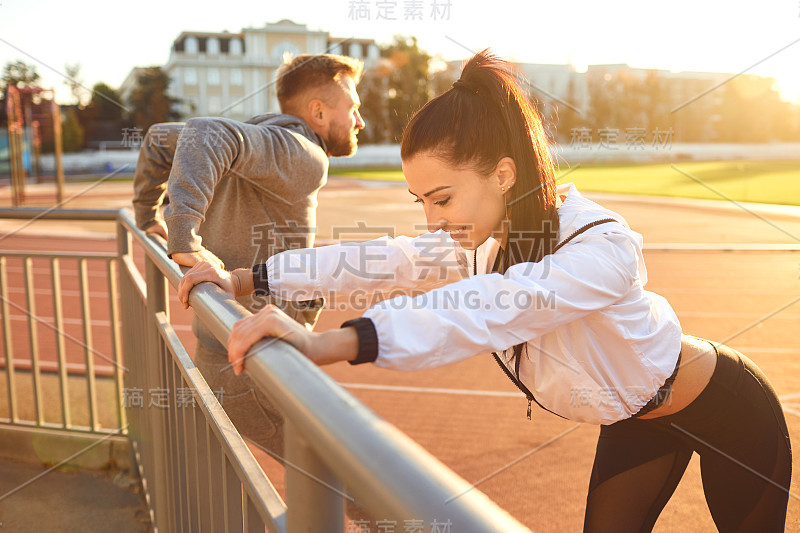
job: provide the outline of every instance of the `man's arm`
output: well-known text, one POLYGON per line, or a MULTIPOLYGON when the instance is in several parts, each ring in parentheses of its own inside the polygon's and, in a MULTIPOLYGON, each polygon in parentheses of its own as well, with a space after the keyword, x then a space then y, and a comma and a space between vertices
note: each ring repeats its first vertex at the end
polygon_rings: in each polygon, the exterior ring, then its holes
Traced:
POLYGON ((167 234, 166 226, 158 211, 163 201, 167 188, 167 181, 170 173, 179 135, 184 123, 163 123, 154 125, 149 129, 145 136, 141 147, 134 178, 134 193, 133 204, 137 227, 151 233, 159 234, 166 239, 167 234))

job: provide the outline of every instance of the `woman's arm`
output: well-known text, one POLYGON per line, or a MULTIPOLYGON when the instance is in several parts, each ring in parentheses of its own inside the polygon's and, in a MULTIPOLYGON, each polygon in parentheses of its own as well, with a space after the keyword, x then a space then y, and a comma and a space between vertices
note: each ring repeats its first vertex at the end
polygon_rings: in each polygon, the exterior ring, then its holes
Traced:
POLYGON ((438 231, 413 238, 405 236, 394 238, 387 237, 360 243, 350 243, 287 251, 271 256, 265 264, 255 266, 251 269, 237 269, 231 272, 220 270, 218 265, 200 263, 188 271, 179 284, 179 300, 188 308, 188 294, 192 286, 207 280, 217 284, 234 296, 247 295, 258 289, 287 301, 302 301, 323 298, 335 303, 347 300, 352 307, 366 309, 382 300, 414 291, 417 295, 467 277, 469 271, 466 254, 444 231, 438 231))
POLYGON ((376 305, 364 314, 364 318, 371 320, 377 332, 378 350, 371 356, 378 366, 403 370, 414 370, 447 365, 486 352, 504 350, 517 344, 534 340, 560 327, 617 303, 632 291, 641 290, 638 265, 641 254, 640 237, 632 231, 620 228, 609 231, 596 230, 586 233, 559 251, 537 263, 523 263, 512 266, 504 275, 496 274, 480 275, 436 289, 417 297, 399 297, 376 305))
POLYGON ((347 333, 312 334, 293 324, 276 309, 265 310, 247 319, 247 327, 235 328, 229 341, 229 361, 241 367, 246 350, 264 336, 282 336, 319 365, 348 359, 351 363, 373 362, 382 367, 403 370, 413 370, 450 364, 487 351, 500 350, 534 339, 563 325, 618 302, 640 282, 638 268, 642 248, 636 234, 628 230, 589 234, 538 263, 524 263, 512 266, 505 275, 495 274, 480 275, 438 288, 418 297, 399 297, 374 306, 360 319, 342 324, 347 333))
POLYGON ((469 272, 466 254, 444 231, 438 231, 413 238, 405 236, 394 238, 387 237, 360 243, 348 243, 301 250, 291 250, 274 255, 268 259, 261 275, 270 293, 283 300, 295 301, 310 300, 322 297, 334 302, 346 300, 354 307, 368 308, 379 301, 402 292, 415 291, 419 293, 466 278, 469 272))

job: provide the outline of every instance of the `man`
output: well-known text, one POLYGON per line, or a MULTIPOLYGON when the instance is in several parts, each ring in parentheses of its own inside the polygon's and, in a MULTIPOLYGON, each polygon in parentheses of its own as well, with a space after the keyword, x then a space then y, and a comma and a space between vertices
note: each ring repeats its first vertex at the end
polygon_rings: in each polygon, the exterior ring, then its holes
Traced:
MULTIPOLYGON (((252 266, 285 249, 313 246, 317 192, 327 182, 328 156, 351 156, 357 149, 357 132, 366 126, 358 111, 360 103, 356 90, 363 64, 344 55, 300 55, 278 68, 276 87, 281 113, 257 116, 244 123, 224 118, 191 118, 184 124, 157 124, 146 133, 136 168, 134 205, 137 225, 147 232, 167 238, 170 257, 181 265, 191 266, 203 259, 231 269, 252 266), (170 201, 162 220, 158 211, 167 190, 170 201)), ((246 375, 235 376, 228 365, 226 348, 195 318, 193 329, 198 341, 194 360, 212 390, 223 390, 222 405, 239 432, 282 458, 283 454, 283 419, 246 375)), ((321 300, 296 304, 274 302, 298 321, 313 326, 321 308, 321 300)), ((248 296, 238 301, 254 312, 265 305, 263 300, 248 296)))

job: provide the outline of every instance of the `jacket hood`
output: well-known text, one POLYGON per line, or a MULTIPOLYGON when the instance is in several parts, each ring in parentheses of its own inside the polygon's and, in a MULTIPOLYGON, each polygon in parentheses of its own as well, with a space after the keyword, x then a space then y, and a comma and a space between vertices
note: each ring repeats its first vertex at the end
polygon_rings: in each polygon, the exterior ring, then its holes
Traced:
POLYGON ((323 139, 304 121, 299 117, 288 114, 280 114, 268 113, 255 116, 245 121, 247 124, 277 126, 286 128, 301 134, 319 145, 327 154, 327 147, 323 139))

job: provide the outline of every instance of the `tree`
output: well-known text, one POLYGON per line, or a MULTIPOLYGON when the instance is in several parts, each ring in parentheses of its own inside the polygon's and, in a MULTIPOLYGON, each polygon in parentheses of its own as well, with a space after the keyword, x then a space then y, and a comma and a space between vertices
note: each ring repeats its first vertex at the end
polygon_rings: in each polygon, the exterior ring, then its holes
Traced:
POLYGON ((9 85, 13 85, 20 88, 26 88, 39 87, 40 76, 36 71, 35 65, 29 65, 20 60, 16 61, 7 63, 4 67, 2 77, 0 80, 0 89, 2 89, 3 99, 5 95, 5 88, 9 85))
POLYGON ((595 134, 600 128, 612 127, 616 124, 615 107, 614 97, 616 90, 611 87, 612 74, 607 72, 603 69, 588 70, 585 76, 590 108, 587 119, 590 127, 595 134))
POLYGON ((64 121, 62 127, 63 152, 73 152, 82 149, 84 144, 84 130, 78 118, 76 109, 73 107, 69 107, 64 114, 64 121))
POLYGON ((391 64, 384 58, 370 68, 365 70, 358 86, 358 91, 361 101, 360 113, 365 122, 366 126, 363 131, 359 133, 359 144, 377 144, 390 142, 388 110, 388 99, 387 94, 389 75, 391 71, 391 64))
POLYGON ((85 137, 88 142, 105 140, 118 139, 122 128, 124 107, 116 90, 101 82, 94 85, 91 100, 86 108, 78 114, 85 131, 85 137))
POLYGON ((642 116, 647 105, 644 96, 645 81, 640 75, 627 68, 611 69, 599 68, 598 72, 588 77, 588 88, 590 96, 591 114, 595 131, 607 128, 619 130, 621 136, 629 128, 647 128, 646 118, 642 116))
POLYGON ((390 142, 399 142, 404 128, 412 115, 426 103, 431 97, 429 64, 431 56, 419 48, 416 37, 395 36, 392 44, 382 51, 382 56, 388 58, 392 66, 391 72, 388 77, 388 88, 387 92, 389 116, 388 132, 390 142))
POLYGON ((438 54, 431 59, 430 67, 432 95, 437 96, 452 88, 452 85, 460 76, 463 65, 462 62, 457 61, 447 62, 438 54))
POLYGON ((429 67, 431 56, 419 49, 415 37, 395 36, 393 42, 389 45, 381 47, 381 60, 375 65, 365 71, 357 89, 362 102, 361 111, 367 127, 359 135, 360 144, 399 142, 404 128, 413 113, 425 104, 432 95, 432 78, 429 67))
POLYGON ((675 130, 674 114, 670 110, 675 106, 680 105, 680 102, 675 101, 671 96, 670 83, 668 78, 664 76, 657 70, 649 70, 644 81, 644 85, 642 89, 645 104, 644 111, 648 125, 648 137, 654 130, 664 131, 675 130))
POLYGON ((749 74, 745 74, 733 78, 720 88, 721 96, 717 111, 720 117, 718 130, 723 140, 731 142, 766 142, 775 140, 786 135, 781 131, 787 117, 785 103, 781 101, 775 79, 749 74))
POLYGON ((159 67, 150 67, 145 69, 138 75, 137 84, 129 99, 130 114, 129 118, 133 125, 145 131, 152 125, 156 123, 179 120, 181 114, 174 109, 181 100, 168 96, 167 91, 170 81, 166 73, 159 67))
POLYGON ((82 78, 80 73, 81 67, 80 63, 77 62, 73 64, 65 64, 65 70, 67 79, 64 82, 70 89, 75 100, 73 104, 80 106, 84 105, 87 98, 86 90, 83 86, 82 78))
POLYGON ((91 99, 86 109, 91 114, 91 118, 97 120, 121 120, 123 116, 124 107, 117 91, 103 82, 99 82, 93 86, 91 99))
POLYGON ((585 127, 586 118, 578 112, 580 104, 577 100, 577 96, 575 84, 575 75, 571 74, 568 84, 566 97, 563 102, 555 102, 554 106, 556 114, 554 121, 556 125, 556 138, 559 142, 568 144, 571 142, 573 129, 581 127, 585 127))

